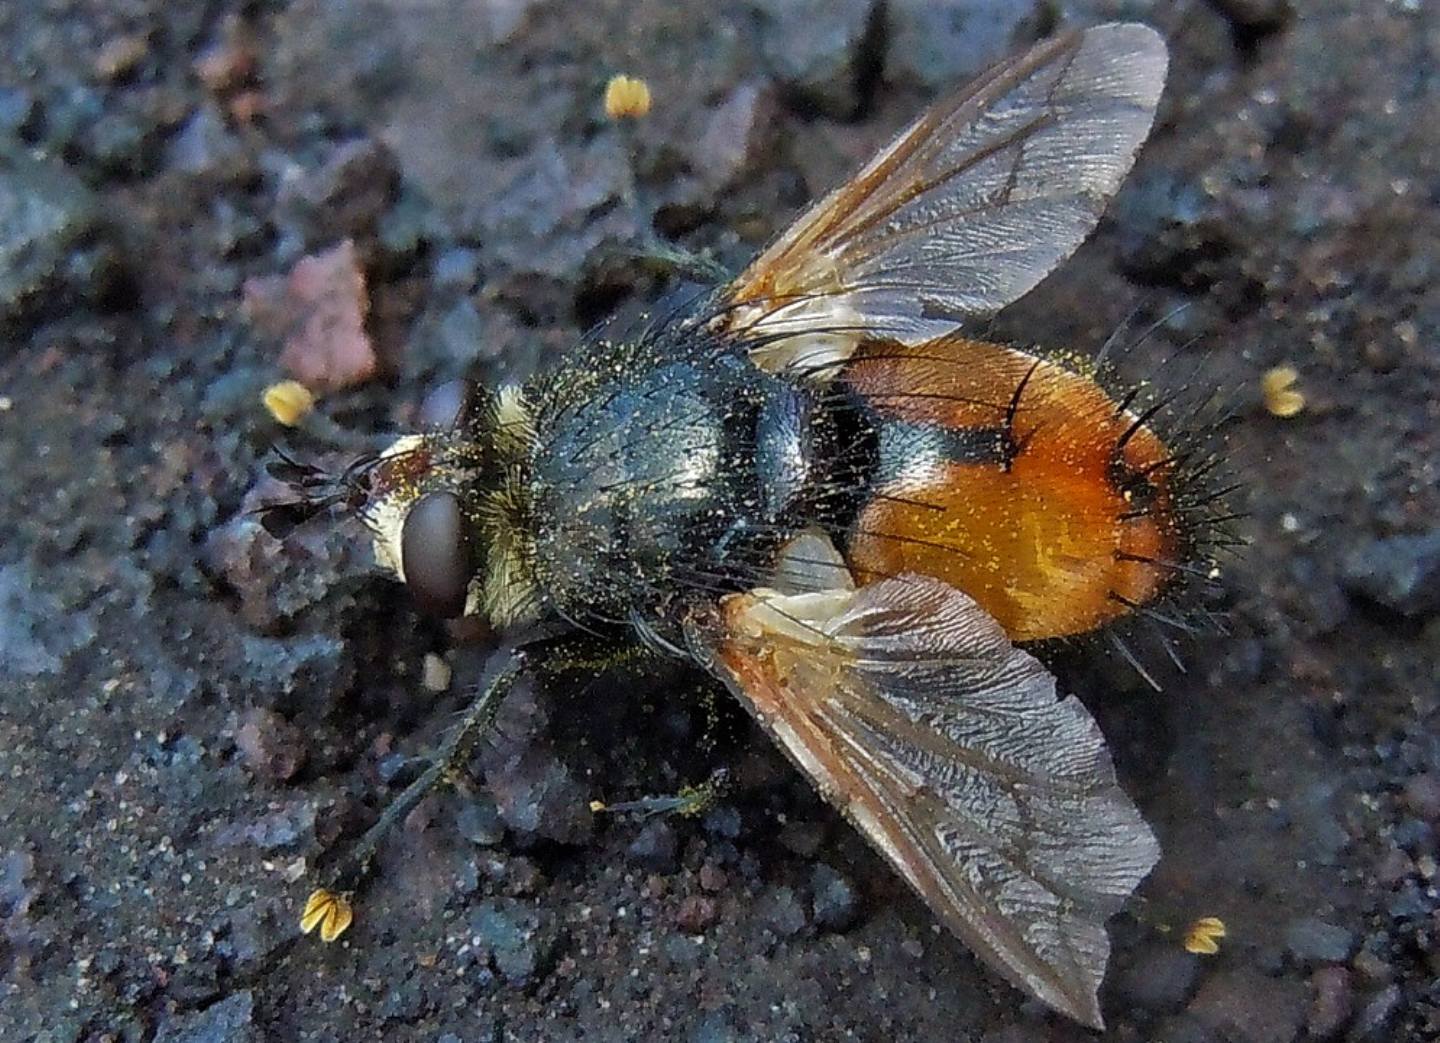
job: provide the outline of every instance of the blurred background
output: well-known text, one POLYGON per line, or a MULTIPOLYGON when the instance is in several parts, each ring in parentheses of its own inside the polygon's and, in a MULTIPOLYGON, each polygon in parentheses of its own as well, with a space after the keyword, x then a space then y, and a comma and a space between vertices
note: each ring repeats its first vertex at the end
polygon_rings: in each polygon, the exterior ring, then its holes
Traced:
POLYGON ((1097 234, 1059 273, 1000 319, 997 337, 1091 353, 1109 338, 1128 378, 1212 386, 1234 415, 1218 427, 1249 546, 1228 565, 1219 602, 1230 630, 1183 641, 1181 674, 1156 643, 1133 642, 1164 688, 1158 695, 1101 644, 1065 650, 1053 665, 1096 714, 1167 855, 1113 931, 1105 1039, 1182 1043, 1432 1039, 1439 1030, 1437 828, 1440 824, 1440 492, 1436 484, 1440 294, 1440 11, 1422 0, 740 0, 715 6, 647 0, 6 0, 0 9, 0 558, 0 1039, 49 1041, 488 1040, 968 1040, 1013 1043, 1091 1039, 985 972, 735 708, 683 671, 618 682, 603 677, 516 691, 474 769, 485 784, 431 798, 394 838, 342 944, 294 940, 311 867, 365 824, 441 733, 483 670, 490 643, 419 620, 397 587, 375 574, 359 527, 315 525, 278 544, 244 512, 276 494, 260 463, 276 444, 324 460, 318 416, 365 435, 407 428, 426 389, 453 377, 521 376, 571 347, 586 326, 658 299, 665 276, 632 254, 645 228, 736 269, 811 198, 835 184, 934 98, 1013 49, 1062 27, 1138 17, 1166 33, 1174 63, 1154 135, 1097 234), (724 765, 735 785, 702 816, 639 820, 592 815, 588 803, 673 791, 724 765), (290 430, 260 403, 265 388, 289 376, 320 394, 315 413, 290 430), (648 115, 609 120, 601 96, 617 72, 649 83, 648 115), (1187 924, 1218 916, 1228 929, 1214 956, 1185 951, 1187 924))

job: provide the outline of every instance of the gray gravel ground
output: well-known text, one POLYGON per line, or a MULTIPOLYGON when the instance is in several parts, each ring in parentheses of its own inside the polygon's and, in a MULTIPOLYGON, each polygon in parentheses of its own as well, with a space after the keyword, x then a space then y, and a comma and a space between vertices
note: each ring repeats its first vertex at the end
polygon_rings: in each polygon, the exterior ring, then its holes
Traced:
POLYGON ((518 374, 562 352, 592 320, 661 292, 660 280, 624 254, 642 223, 734 266, 945 87, 1053 24, 1140 16, 1170 36, 1175 64, 1155 136, 1094 242, 1000 323, 1015 341, 1094 349, 1129 318, 1123 368, 1165 385, 1196 369, 1236 406, 1224 430, 1250 545, 1224 584, 1231 634, 1197 638, 1158 696, 1100 648, 1064 649, 1055 666, 1100 717, 1126 782, 1161 837, 1167 856, 1113 929, 1117 953, 1103 999, 1113 1041, 1431 1040, 1440 1032, 1440 729, 1440 394, 1440 10, 1422 0, 1074 0, 748 0, 706 7, 653 0, 196 0, 9 0, 0 4, 0 466, 0 779, 0 1037, 7 1041, 554 1040, 959 1040, 1054 1043, 1091 1037, 1022 1000, 978 965, 731 705, 679 671, 518 690, 474 768, 484 786, 426 801, 391 842, 355 928, 333 948, 293 937, 309 869, 364 824, 435 740, 484 668, 489 644, 425 624, 370 566, 358 532, 323 526, 276 545, 248 518, 267 449, 288 438, 256 404, 278 372, 279 347, 241 313, 246 284, 353 239, 382 378, 326 397, 324 412, 359 432, 404 428, 425 388, 448 376, 518 374), (729 767, 736 785, 706 816, 637 822, 592 816, 587 802, 670 791, 729 767), (604 120, 597 98, 614 71, 646 76, 656 105, 628 139, 604 120), (1296 367, 1307 408, 1284 420, 1261 407, 1260 375, 1283 362, 1296 367), (1213 958, 1182 952, 1174 931, 1203 914, 1223 917, 1230 934, 1213 958), (426 654, 445 656, 454 680, 438 695, 420 684, 426 654), (625 206, 633 152, 638 207, 625 206))

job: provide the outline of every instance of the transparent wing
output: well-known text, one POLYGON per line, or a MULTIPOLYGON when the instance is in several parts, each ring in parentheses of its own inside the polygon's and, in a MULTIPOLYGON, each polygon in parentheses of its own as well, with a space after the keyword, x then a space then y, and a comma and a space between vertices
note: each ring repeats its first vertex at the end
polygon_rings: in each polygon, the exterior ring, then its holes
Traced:
POLYGON ((833 803, 839 806, 958 936, 1016 985, 1082 1023, 1101 1026, 1098 994, 1110 948, 1104 925, 1158 860, 1159 846, 1138 811, 1119 787, 1098 726, 1075 698, 1056 699, 1054 680, 1034 658, 1010 645, 1002 629, 967 596, 938 580, 908 574, 855 589, 789 594, 764 589, 727 598, 713 632, 691 634, 698 652, 833 803))
POLYGON ((757 338, 756 360, 773 371, 797 363, 826 366, 842 360, 863 330, 908 340, 936 336, 968 317, 989 315, 1032 289, 1091 233, 1150 129, 1167 70, 1166 44, 1152 28, 1117 22, 1057 37, 991 69, 972 84, 927 112, 853 178, 811 208, 736 279, 717 325, 757 338))

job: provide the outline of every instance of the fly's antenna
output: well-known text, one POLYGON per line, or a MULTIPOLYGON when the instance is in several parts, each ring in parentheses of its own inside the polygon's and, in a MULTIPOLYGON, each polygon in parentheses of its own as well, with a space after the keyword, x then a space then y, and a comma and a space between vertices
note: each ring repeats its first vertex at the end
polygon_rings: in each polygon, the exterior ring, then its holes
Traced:
POLYGON ((258 515, 261 526, 274 538, 284 540, 297 528, 319 515, 338 507, 349 513, 359 513, 369 496, 371 472, 381 459, 380 454, 368 453, 354 459, 339 472, 330 471, 314 463, 298 460, 279 447, 274 450, 276 458, 265 466, 266 474, 286 485, 292 499, 263 505, 250 512, 258 515))

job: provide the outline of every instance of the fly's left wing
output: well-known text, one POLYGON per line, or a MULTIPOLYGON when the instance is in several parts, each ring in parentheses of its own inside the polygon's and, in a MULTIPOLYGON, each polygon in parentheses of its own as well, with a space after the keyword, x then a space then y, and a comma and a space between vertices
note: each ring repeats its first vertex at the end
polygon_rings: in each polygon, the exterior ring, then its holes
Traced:
POLYGON ((1119 785, 1098 727, 1076 698, 1057 699, 1054 680, 1036 659, 1011 645, 1001 627, 962 592, 929 577, 905 575, 859 588, 791 593, 762 589, 724 599, 718 618, 691 627, 694 651, 733 690, 832 804, 840 808, 958 936, 1013 983, 1080 1022, 1102 1026, 1097 996, 1110 950, 1105 924, 1159 859, 1158 842, 1119 785))
POLYGON ((963 319, 989 315, 1027 293, 1090 235, 1150 129, 1167 70, 1167 48, 1158 33, 1143 25, 1117 22, 1059 36, 993 68, 919 118, 854 177, 822 199, 748 266, 731 285, 714 325, 749 340, 756 363, 772 371, 801 369, 827 376, 867 334, 915 342, 951 331, 963 319))

